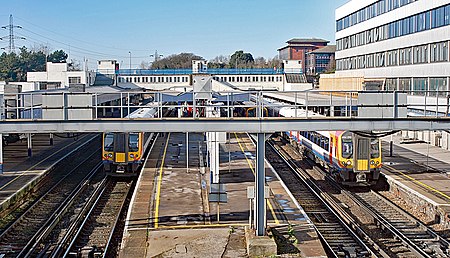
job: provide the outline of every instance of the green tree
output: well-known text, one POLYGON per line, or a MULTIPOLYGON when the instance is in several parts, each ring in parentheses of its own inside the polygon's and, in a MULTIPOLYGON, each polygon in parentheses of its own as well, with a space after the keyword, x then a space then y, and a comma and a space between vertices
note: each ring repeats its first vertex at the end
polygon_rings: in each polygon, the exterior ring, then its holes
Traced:
POLYGON ((231 55, 230 61, 229 63, 230 67, 237 68, 248 67, 252 67, 254 60, 253 56, 249 53, 244 53, 241 49, 240 51, 236 51, 233 55, 231 55))
POLYGON ((0 76, 1 80, 10 81, 16 81, 17 79, 17 71, 19 62, 19 59, 16 53, 12 52, 13 53, 7 53, 3 52, 0 57, 0 76))
POLYGON ((48 62, 59 63, 66 63, 67 61, 68 55, 62 50, 56 50, 48 56, 48 62))
MULTIPOLYGON (((14 52, 10 53, 5 53, 5 52, 0 55, 0 80, 11 81, 25 81, 27 80, 26 76, 28 72, 45 71, 45 63, 46 57, 45 53, 41 50, 28 50, 25 46, 19 49, 18 54, 14 52)), ((67 58, 67 54, 62 50, 57 50, 48 56, 47 60, 54 62, 65 62, 67 58)))
POLYGON ((26 81, 26 76, 27 72, 45 71, 45 55, 44 53, 40 51, 36 52, 29 50, 25 47, 21 47, 23 48, 20 48, 19 53, 17 64, 16 74, 17 78, 15 79, 18 81, 26 81))

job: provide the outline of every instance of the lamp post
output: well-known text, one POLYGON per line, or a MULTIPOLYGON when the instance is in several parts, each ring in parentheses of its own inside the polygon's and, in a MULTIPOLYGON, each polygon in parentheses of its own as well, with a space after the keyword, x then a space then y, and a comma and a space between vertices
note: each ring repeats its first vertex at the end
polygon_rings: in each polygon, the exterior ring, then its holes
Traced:
POLYGON ((129 64, 130 74, 131 72, 131 51, 129 51, 129 64))

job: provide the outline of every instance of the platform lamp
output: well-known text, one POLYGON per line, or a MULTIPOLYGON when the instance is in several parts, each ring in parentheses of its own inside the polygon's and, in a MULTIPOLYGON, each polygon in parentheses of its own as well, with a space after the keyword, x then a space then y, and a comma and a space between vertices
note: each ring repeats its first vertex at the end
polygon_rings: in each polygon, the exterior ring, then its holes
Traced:
POLYGON ((155 50, 155 53, 150 55, 150 57, 153 57, 154 58, 154 62, 158 61, 159 57, 160 58, 164 56, 162 54, 158 54, 158 52, 159 51, 155 50))
POLYGON ((131 51, 129 51, 129 68, 131 74, 131 51))

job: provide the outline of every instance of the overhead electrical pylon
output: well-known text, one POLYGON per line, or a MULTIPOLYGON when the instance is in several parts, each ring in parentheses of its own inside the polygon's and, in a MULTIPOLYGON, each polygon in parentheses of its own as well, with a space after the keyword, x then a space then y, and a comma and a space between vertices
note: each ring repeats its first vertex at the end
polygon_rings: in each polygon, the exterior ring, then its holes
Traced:
POLYGON ((10 18, 10 20, 9 25, 3 26, 1 27, 4 29, 9 29, 9 35, 0 38, 2 40, 9 40, 9 44, 8 47, 1 48, 7 51, 9 53, 15 52, 15 42, 13 42, 17 39, 21 40, 25 40, 27 38, 15 36, 14 33, 14 29, 16 28, 20 29, 23 27, 16 25, 14 25, 13 22, 13 17, 11 13, 10 18))

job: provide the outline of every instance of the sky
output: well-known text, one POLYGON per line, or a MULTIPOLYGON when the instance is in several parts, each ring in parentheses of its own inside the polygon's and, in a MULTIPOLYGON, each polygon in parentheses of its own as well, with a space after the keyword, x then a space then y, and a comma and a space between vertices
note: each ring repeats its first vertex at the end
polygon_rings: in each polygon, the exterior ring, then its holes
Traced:
MULTIPOLYGON (((89 69, 96 69, 96 60, 109 59, 119 60, 123 68, 128 68, 131 56, 132 68, 136 68, 143 62, 153 62, 151 55, 157 51, 159 55, 167 56, 184 52, 193 53, 209 60, 220 55, 228 56, 239 50, 250 53, 255 57, 272 58, 277 55, 277 49, 286 45, 286 41, 292 38, 323 38, 335 43, 335 29, 334 10, 349 0, 285 0, 281 1, 257 0, 165 0, 161 1, 149 0, 82 0, 72 1, 50 0, 38 1, 32 0, 3 1, 0 13, 0 26, 9 25, 9 14, 13 15, 15 25, 20 25, 23 29, 15 29, 15 35, 27 39, 14 41, 16 48, 21 46, 34 47, 47 46, 51 50, 63 49, 69 55, 69 59, 75 59, 82 63, 86 57, 89 69)), ((9 46, 7 37, 0 41, 0 47, 9 46)), ((9 35, 9 30, 0 30, 0 37, 9 35)))

